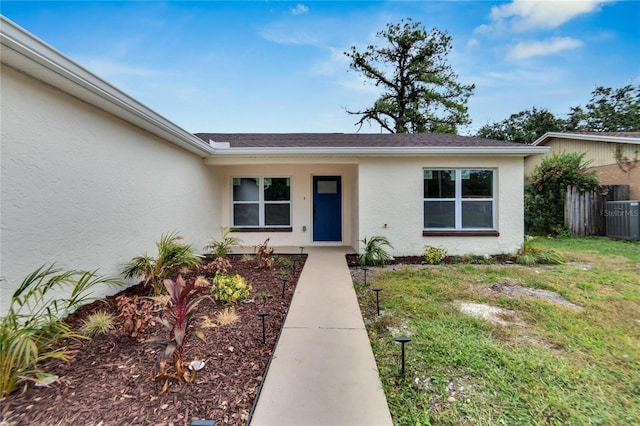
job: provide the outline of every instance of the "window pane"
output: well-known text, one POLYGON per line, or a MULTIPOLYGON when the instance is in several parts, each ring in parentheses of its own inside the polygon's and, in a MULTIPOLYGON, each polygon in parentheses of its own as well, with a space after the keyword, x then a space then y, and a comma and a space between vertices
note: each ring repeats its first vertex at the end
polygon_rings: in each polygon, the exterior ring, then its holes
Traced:
POLYGON ((493 228, 493 224, 492 201, 462 201, 462 228, 493 228))
POLYGON ((462 192, 462 198, 492 198, 493 186, 493 170, 461 170, 462 192))
POLYGON ((233 218, 234 226, 259 226, 259 204, 234 204, 233 208, 234 214, 233 218))
POLYGON ((264 178, 264 201, 290 201, 290 178, 264 178))
POLYGON ((455 198, 455 170, 424 170, 424 198, 455 198))
POLYGON ((424 201, 424 228, 455 228, 455 203, 452 201, 424 201))
POLYGON ((259 184, 258 186, 259 178, 233 178, 233 201, 259 201, 259 184))
POLYGON ((271 203, 269 204, 265 204, 265 225, 268 226, 290 225, 290 204, 275 204, 271 203))
POLYGON ((338 192, 338 183, 336 180, 326 181, 320 180, 317 182, 317 186, 316 190, 318 194, 337 194, 338 192))

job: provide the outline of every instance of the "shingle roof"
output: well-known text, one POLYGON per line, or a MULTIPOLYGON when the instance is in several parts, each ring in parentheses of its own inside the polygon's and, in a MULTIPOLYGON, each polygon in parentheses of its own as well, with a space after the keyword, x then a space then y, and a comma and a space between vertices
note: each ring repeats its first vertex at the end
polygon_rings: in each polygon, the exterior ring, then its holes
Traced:
POLYGON ((585 131, 580 132, 563 132, 569 134, 586 135, 605 136, 615 137, 636 138, 640 138, 640 132, 605 132, 585 131))
POLYGON ((229 143, 231 148, 335 148, 339 147, 350 148, 395 147, 486 147, 523 148, 522 144, 450 134, 377 134, 356 133, 352 134, 337 133, 204 133, 196 133, 195 135, 204 141, 225 142, 229 143))

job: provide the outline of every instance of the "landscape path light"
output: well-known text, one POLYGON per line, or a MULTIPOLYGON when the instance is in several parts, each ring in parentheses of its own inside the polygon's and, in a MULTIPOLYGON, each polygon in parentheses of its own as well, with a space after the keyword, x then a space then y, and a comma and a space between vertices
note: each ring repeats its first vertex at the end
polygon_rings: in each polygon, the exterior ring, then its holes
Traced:
POLYGON ((402 347, 402 353, 401 376, 404 377, 405 375, 405 343, 409 342, 412 340, 410 338, 406 337, 399 337, 395 338, 395 341, 401 343, 402 347))
POLYGON ((271 314, 268 312, 261 312, 257 314, 261 319, 262 321, 262 330, 263 344, 266 343, 266 336, 265 321, 265 317, 269 316, 271 314))
POLYGON ((384 289, 377 287, 370 289, 376 293, 376 300, 377 312, 377 316, 380 316, 379 297, 379 292, 384 289))

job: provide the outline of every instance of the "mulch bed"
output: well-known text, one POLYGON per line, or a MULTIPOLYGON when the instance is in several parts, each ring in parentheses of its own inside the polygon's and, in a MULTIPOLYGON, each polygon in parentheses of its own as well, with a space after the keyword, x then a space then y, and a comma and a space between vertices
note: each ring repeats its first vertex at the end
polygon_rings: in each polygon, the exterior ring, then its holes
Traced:
MULTIPOLYGON (((189 425, 193 419, 214 419, 217 425, 239 425, 247 423, 257 392, 274 349, 306 256, 280 255, 283 259, 296 260, 296 269, 278 264, 271 269, 258 269, 256 260, 232 255, 230 274, 238 273, 254 287, 249 297, 254 299, 252 303, 239 303, 235 306, 240 320, 228 325, 202 329, 207 343, 190 333, 185 360, 205 360, 205 367, 197 372, 193 382, 170 380, 167 393, 160 395, 165 380, 153 380, 152 375, 159 351, 144 340, 131 337, 118 330, 86 340, 68 342, 69 347, 78 352, 70 363, 49 362, 41 367, 46 371, 57 375, 61 379, 49 387, 36 387, 30 382, 2 402, 2 425, 189 425), (266 344, 263 344, 262 325, 258 312, 270 312, 266 320, 266 344), (265 300, 257 300, 256 295, 268 293, 273 296, 265 300), (289 278, 283 296, 283 277, 289 278)), ((81 308, 68 318, 70 324, 78 327, 90 313, 101 310, 118 315, 114 296, 81 308)), ((206 299, 196 308, 195 323, 200 323, 203 315, 214 321, 217 314, 228 305, 206 299)), ((130 295, 148 295, 148 290, 139 284, 121 292, 130 295)), ((167 333, 160 325, 154 325, 148 335, 164 337, 167 333)), ((189 276, 198 276, 200 271, 193 271, 189 276)))

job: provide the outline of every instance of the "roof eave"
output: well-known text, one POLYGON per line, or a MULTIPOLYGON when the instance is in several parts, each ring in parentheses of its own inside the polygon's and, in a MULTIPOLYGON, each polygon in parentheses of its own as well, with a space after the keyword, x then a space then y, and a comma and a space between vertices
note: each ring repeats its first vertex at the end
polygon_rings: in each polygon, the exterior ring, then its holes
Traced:
POLYGON ((620 143, 640 144, 640 138, 617 136, 593 134, 572 133, 552 132, 547 132, 531 144, 534 146, 540 146, 554 138, 568 139, 575 140, 598 141, 620 143))
POLYGON ((260 158, 268 157, 293 158, 334 157, 412 157, 417 155, 422 156, 459 156, 463 155, 484 156, 501 156, 526 157, 531 155, 544 154, 551 150, 547 147, 535 147, 528 145, 510 148, 504 147, 345 147, 337 148, 315 147, 281 147, 259 148, 233 148, 215 149, 213 154, 209 159, 209 163, 216 162, 210 158, 219 158, 236 159, 253 157, 260 158))
POLYGON ((1 26, 0 31, 1 59, 3 63, 69 94, 187 150, 203 158, 213 153, 213 149, 203 141, 124 93, 71 60, 55 49, 4 17, 0 16, 1 26))

